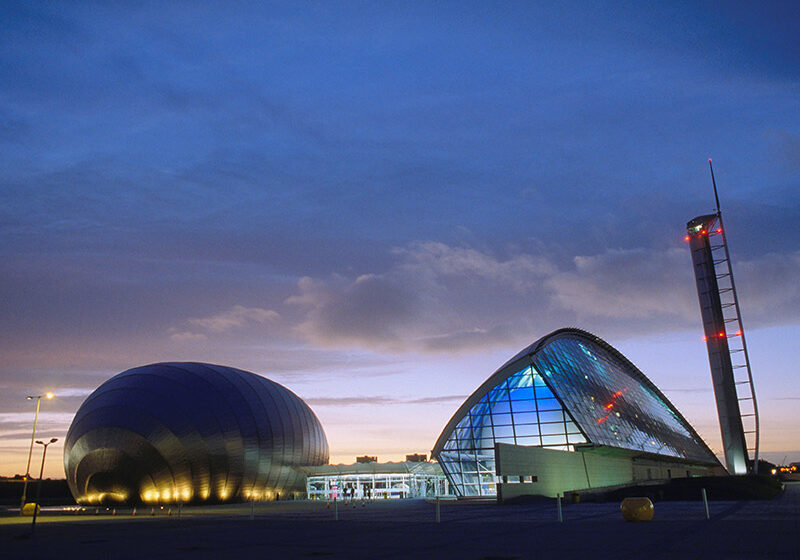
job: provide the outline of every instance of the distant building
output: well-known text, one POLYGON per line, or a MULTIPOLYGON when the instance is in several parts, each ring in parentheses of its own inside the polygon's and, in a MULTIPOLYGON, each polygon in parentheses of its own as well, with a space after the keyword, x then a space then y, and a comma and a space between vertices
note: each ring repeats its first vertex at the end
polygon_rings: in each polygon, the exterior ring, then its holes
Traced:
POLYGON ((392 463, 360 462, 349 465, 325 465, 300 468, 307 475, 306 492, 308 499, 344 499, 346 488, 353 499, 391 499, 429 497, 451 494, 450 486, 439 464, 427 462, 407 462, 392 463))
POLYGON ((630 483, 635 481, 705 475, 722 466, 696 432, 662 393, 625 357, 601 339, 585 331, 570 328, 558 330, 538 340, 511 359, 484 382, 459 408, 444 429, 432 451, 457 495, 463 497, 498 496, 503 499, 523 494, 552 496, 568 491, 630 483))
POLYGON ((364 456, 356 457, 356 463, 377 463, 378 458, 376 457, 378 456, 368 456, 364 456))
POLYGON ((416 454, 412 454, 406 455, 406 462, 426 462, 427 460, 427 454, 422 454, 414 453, 416 454))

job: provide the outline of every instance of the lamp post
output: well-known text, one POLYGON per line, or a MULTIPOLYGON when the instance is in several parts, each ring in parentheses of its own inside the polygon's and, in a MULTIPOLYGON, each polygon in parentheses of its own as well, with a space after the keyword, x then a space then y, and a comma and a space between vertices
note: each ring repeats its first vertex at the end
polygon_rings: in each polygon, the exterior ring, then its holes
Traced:
POLYGON ((31 535, 34 531, 38 512, 40 504, 41 487, 46 456, 47 446, 58 441, 58 438, 53 438, 48 442, 36 441, 37 444, 43 445, 43 453, 39 479, 38 482, 36 500, 33 514, 31 535))
MULTIPOLYGON (((20 504, 20 515, 22 515, 24 506, 26 501, 26 496, 28 481, 30 477, 30 466, 37 425, 38 420, 38 416, 42 395, 34 396, 27 396, 27 400, 36 400, 36 405, 33 429, 27 462, 26 473, 24 478, 23 491, 20 504)), ((53 392, 49 392, 43 396, 50 401, 54 396, 53 392)))

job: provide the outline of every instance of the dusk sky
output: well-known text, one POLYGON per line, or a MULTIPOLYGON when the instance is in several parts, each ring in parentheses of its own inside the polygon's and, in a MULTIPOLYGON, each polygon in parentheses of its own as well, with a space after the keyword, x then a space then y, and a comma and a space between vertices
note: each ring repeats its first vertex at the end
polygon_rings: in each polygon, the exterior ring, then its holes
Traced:
POLYGON ((0 24, 0 474, 24 473, 35 407, 24 396, 52 391, 58 396, 42 404, 38 436, 60 438, 45 473, 63 478, 62 442, 77 407, 100 383, 125 369, 159 361, 208 361, 254 371, 283 384, 309 403, 326 427, 333 464, 367 453, 384 461, 430 450, 445 424, 467 395, 518 350, 559 327, 574 326, 593 332, 621 351, 657 385, 719 454, 721 445, 689 251, 683 239, 687 220, 715 210, 707 159, 713 157, 762 417, 762 449, 767 459, 800 461, 800 388, 796 355, 800 321, 800 2, 599 3, 595 2, 208 2, 95 2, 6 2, 0 24))

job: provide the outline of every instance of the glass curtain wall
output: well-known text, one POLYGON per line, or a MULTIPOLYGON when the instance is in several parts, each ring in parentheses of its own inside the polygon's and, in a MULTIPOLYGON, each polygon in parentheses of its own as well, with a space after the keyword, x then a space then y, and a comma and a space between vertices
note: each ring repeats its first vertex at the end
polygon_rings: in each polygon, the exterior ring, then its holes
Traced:
POLYGON ((494 443, 499 442, 532 446, 540 446, 569 451, 574 451, 574 444, 587 443, 586 438, 538 373, 530 366, 514 374, 489 391, 477 404, 473 406, 455 428, 439 456, 441 466, 452 482, 458 494, 465 497, 496 496, 496 485, 494 443))

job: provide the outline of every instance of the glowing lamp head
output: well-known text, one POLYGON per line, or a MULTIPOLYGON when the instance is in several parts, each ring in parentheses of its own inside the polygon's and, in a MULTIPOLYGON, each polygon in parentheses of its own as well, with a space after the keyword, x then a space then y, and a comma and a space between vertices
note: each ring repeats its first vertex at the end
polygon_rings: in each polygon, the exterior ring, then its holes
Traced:
POLYGON ((53 399, 54 395, 52 392, 47 392, 45 396, 48 400, 49 400, 53 399))

